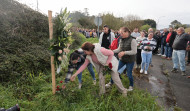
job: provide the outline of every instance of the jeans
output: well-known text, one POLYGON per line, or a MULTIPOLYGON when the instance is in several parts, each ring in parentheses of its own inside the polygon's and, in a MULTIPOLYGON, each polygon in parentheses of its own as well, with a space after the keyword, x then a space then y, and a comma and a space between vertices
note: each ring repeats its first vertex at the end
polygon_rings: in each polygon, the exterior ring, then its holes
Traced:
POLYGON ((145 67, 145 71, 147 71, 152 57, 152 53, 141 53, 142 61, 141 65, 141 69, 144 70, 145 67))
POLYGON ((164 45, 161 45, 161 55, 164 55, 164 45))
POLYGON ((166 46, 164 46, 165 50, 165 54, 167 58, 168 57, 171 58, 172 56, 172 46, 171 48, 167 42, 166 46))
MULTIPOLYGON (((119 60, 118 72, 121 74, 123 70, 124 71, 123 69, 127 68, 127 75, 129 79, 130 83, 130 86, 134 87, 133 86, 133 80, 132 71, 134 66, 134 62, 130 63, 123 63, 123 62, 119 60), (122 69, 122 70, 121 71, 121 69, 122 69)), ((113 83, 113 81, 111 78, 111 83, 113 83)))
MULTIPOLYGON (((88 67, 88 71, 89 71, 94 81, 95 79, 96 81, 94 70, 93 72, 93 67, 91 63, 89 63, 87 67, 88 67)), ((82 72, 77 75, 79 83, 82 83, 82 72)), ((81 65, 77 67, 77 71, 81 66, 81 65)))
POLYGON ((186 50, 173 50, 173 54, 172 58, 174 66, 172 67, 176 69, 178 68, 178 63, 180 65, 180 69, 181 71, 185 71, 186 70, 185 67, 185 54, 186 50))

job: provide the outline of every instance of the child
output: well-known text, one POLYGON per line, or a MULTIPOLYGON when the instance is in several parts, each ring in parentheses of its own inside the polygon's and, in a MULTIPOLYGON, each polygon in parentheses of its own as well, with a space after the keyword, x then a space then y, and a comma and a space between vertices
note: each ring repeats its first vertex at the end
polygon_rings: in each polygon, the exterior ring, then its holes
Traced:
MULTIPOLYGON (((68 83, 69 82, 75 68, 77 71, 83 64, 86 58, 86 56, 82 50, 80 49, 78 50, 76 50, 72 53, 71 53, 69 62, 67 75, 65 79, 65 83, 68 83)), ((95 74, 93 70, 92 64, 88 64, 88 69, 93 79, 93 84, 96 85, 96 81, 95 74)), ((79 88, 80 90, 82 86, 82 71, 79 75, 78 73, 79 88)))

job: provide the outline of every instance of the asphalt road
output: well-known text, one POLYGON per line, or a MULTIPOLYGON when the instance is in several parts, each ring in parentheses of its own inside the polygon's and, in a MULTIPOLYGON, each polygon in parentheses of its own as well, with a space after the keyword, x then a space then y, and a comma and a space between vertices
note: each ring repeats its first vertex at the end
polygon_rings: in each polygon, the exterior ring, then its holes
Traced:
POLYGON ((190 111, 190 78, 187 78, 188 75, 189 77, 190 75, 190 66, 186 66, 186 71, 187 76, 181 76, 181 72, 180 69, 178 73, 172 73, 171 70, 173 66, 172 60, 169 60, 161 58, 161 56, 155 55, 153 55, 152 61, 153 67, 149 67, 148 74, 148 75, 138 73, 140 72, 135 69, 134 69, 135 87, 149 91, 153 96, 157 96, 158 97, 157 102, 167 110, 172 111, 174 110, 174 106, 180 107, 181 108, 185 111, 190 111))

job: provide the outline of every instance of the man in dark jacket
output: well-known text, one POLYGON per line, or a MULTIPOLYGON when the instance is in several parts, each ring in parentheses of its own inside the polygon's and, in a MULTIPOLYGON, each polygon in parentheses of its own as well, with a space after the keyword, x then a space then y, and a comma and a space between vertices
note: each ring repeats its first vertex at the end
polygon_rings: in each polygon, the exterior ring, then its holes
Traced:
POLYGON ((190 35, 185 33, 184 29, 185 28, 182 27, 178 28, 177 33, 177 35, 172 46, 173 50, 173 54, 172 58, 173 62, 173 69, 170 71, 174 73, 178 72, 177 67, 178 69, 178 63, 180 66, 180 68, 182 72, 181 74, 184 76, 186 75, 185 72, 186 68, 185 70, 186 66, 185 68, 185 56, 187 44, 188 41, 190 41, 190 35))
POLYGON ((173 31, 173 28, 169 28, 169 32, 166 39, 165 52, 166 58, 165 56, 166 59, 171 60, 173 50, 172 47, 174 40, 176 36, 176 32, 173 31))
POLYGON ((114 39, 115 37, 115 35, 112 31, 111 33, 111 29, 106 25, 105 24, 103 30, 104 30, 101 34, 99 40, 99 42, 102 48, 103 46, 104 48, 109 49, 109 47, 114 39))
POLYGON ((166 46, 166 38, 168 34, 168 30, 165 28, 163 33, 161 35, 161 51, 162 57, 163 57, 167 56, 164 54, 164 46, 166 46))

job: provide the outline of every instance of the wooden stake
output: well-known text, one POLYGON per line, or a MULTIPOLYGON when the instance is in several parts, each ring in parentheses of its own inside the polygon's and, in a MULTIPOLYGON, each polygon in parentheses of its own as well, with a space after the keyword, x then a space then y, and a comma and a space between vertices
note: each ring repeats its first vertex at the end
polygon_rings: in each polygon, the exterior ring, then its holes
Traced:
MULTIPOLYGON (((54 60, 54 56, 51 56, 51 66, 52 80, 52 91, 54 95, 56 92, 56 88, 55 75, 55 67, 54 60)), ((53 29, 52 16, 52 11, 49 10, 48 13, 49 29, 49 32, 50 40, 53 39, 53 29)))

